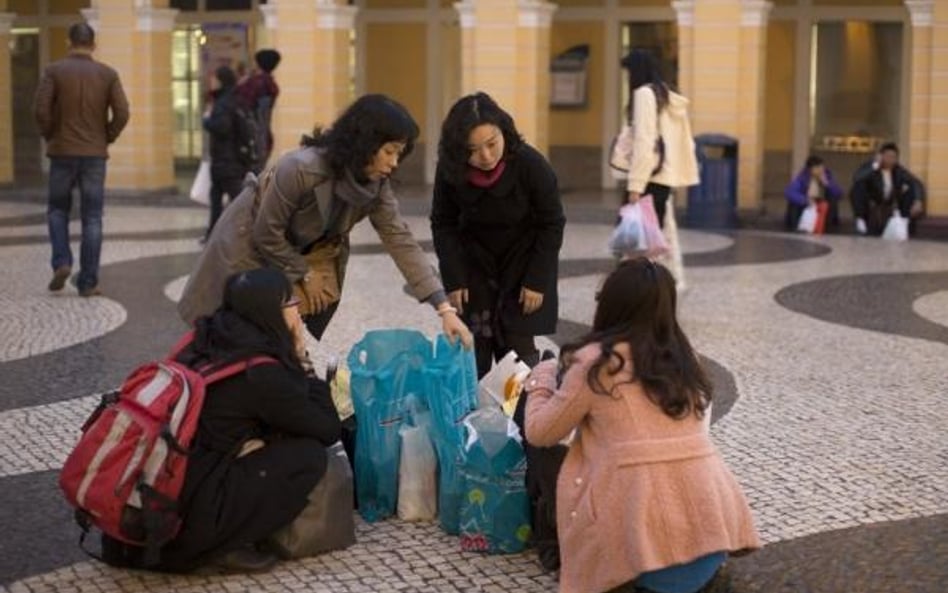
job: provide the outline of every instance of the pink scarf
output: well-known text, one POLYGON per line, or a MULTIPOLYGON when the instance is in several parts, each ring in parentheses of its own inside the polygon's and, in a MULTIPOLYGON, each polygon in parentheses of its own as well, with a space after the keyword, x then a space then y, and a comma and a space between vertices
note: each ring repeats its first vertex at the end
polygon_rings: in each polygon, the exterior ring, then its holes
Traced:
POLYGON ((476 187, 483 188, 488 188, 494 185, 499 179, 505 170, 506 162, 501 160, 497 166, 491 171, 484 171, 474 167, 468 166, 467 181, 476 187))

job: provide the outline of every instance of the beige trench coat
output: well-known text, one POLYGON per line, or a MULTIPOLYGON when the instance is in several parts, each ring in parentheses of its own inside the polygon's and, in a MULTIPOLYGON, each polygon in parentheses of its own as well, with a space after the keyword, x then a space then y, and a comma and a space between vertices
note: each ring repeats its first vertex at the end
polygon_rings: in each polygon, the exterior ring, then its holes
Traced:
POLYGON ((390 255, 405 278, 413 295, 421 301, 443 289, 433 267, 399 213, 397 201, 388 179, 359 187, 350 179, 336 179, 332 177, 321 148, 303 147, 286 154, 255 184, 251 184, 224 210, 192 272, 178 305, 179 316, 190 325, 199 317, 210 314, 221 305, 225 280, 235 272, 266 266, 280 268, 291 282, 298 282, 306 273, 309 267, 302 253, 322 241, 341 239, 336 265, 341 288, 348 255, 348 234, 359 221, 368 217, 390 255), (375 194, 363 205, 352 205, 367 192, 375 194), (335 215, 323 211, 328 207, 335 215))

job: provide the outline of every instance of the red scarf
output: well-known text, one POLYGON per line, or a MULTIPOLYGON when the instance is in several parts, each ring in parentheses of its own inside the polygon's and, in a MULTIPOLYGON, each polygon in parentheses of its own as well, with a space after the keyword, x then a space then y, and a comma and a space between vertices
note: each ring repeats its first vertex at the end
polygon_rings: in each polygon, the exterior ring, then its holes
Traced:
POLYGON ((502 159, 496 167, 490 171, 486 171, 470 166, 468 168, 467 181, 476 187, 483 188, 487 188, 491 187, 497 182, 504 172, 506 164, 502 159))

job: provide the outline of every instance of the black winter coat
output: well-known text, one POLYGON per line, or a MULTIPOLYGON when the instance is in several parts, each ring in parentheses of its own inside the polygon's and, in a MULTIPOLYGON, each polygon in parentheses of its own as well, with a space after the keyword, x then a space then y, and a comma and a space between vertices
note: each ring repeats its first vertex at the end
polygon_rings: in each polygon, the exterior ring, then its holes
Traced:
POLYGON ((238 103, 235 91, 235 86, 221 88, 215 96, 213 106, 210 114, 204 121, 204 128, 210 134, 209 153, 211 164, 211 171, 212 179, 224 179, 231 178, 242 179, 250 169, 249 164, 244 162, 238 150, 237 127, 236 123, 238 103))
POLYGON ((477 338, 495 334, 544 335, 555 333, 558 314, 557 280, 559 252, 562 242, 565 219, 555 174, 546 159, 532 147, 524 144, 517 152, 506 157, 506 168, 497 182, 489 188, 477 187, 467 182, 457 185, 438 168, 430 218, 434 243, 445 288, 449 292, 463 288, 470 292, 463 318, 477 338), (521 286, 544 294, 543 306, 531 315, 523 315, 519 299, 521 286))
POLYGON ((248 372, 211 385, 208 389, 179 504, 182 510, 183 526, 177 537, 162 549, 160 569, 177 572, 191 570, 220 554, 264 539, 292 521, 306 505, 308 495, 326 471, 326 448, 340 439, 341 425, 326 383, 275 363, 252 367, 248 372), (242 457, 236 457, 242 444, 250 438, 264 439, 266 446, 242 457))

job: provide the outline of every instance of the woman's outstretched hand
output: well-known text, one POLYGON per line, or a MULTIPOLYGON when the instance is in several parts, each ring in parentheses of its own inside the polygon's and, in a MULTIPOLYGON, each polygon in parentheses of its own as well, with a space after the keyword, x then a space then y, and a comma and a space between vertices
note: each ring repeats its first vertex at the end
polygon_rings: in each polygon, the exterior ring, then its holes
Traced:
POLYGON ((473 347, 473 338, 472 334, 466 325, 460 318, 455 311, 448 310, 446 311, 439 311, 442 321, 442 329, 451 344, 456 344, 459 339, 463 346, 469 350, 473 347))

